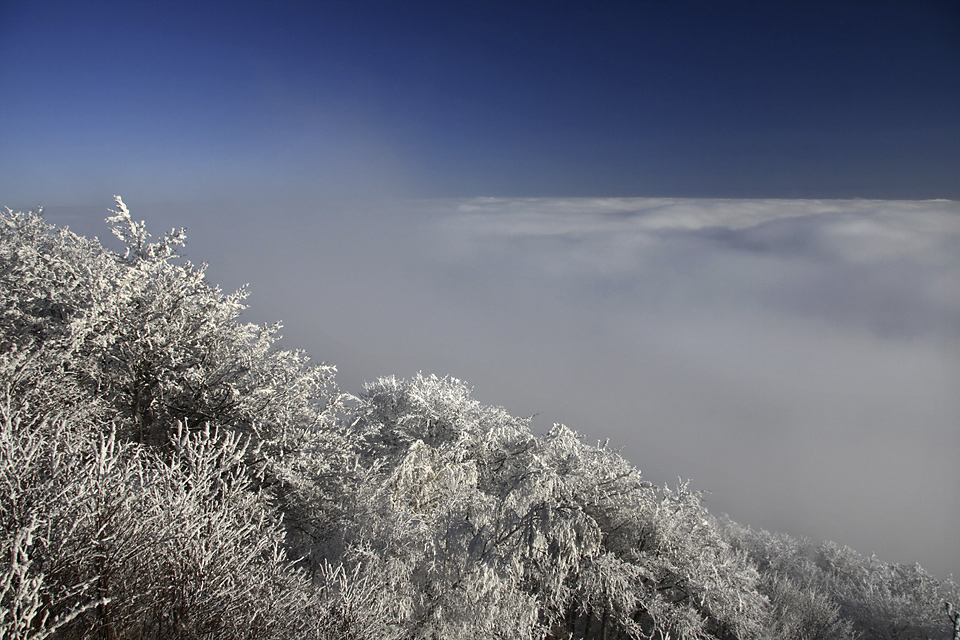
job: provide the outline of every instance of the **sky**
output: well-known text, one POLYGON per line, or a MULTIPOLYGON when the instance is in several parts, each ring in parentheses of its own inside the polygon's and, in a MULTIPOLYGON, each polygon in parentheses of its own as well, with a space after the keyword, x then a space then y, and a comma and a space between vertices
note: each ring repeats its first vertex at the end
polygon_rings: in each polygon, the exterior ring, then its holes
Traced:
POLYGON ((187 258, 209 264, 209 279, 229 290, 250 283, 249 321, 284 321, 285 344, 338 366, 340 386, 354 394, 376 376, 436 373, 469 381, 478 399, 532 419, 538 431, 561 421, 593 441, 606 438, 656 483, 690 480, 712 510, 756 527, 835 541, 893 562, 920 563, 939 576, 960 575, 960 398, 960 45, 960 6, 953 2, 189 2, 63 2, 0 0, 0 205, 22 210, 42 205, 49 220, 105 239, 104 219, 116 193, 157 233, 175 226, 188 228, 187 258))

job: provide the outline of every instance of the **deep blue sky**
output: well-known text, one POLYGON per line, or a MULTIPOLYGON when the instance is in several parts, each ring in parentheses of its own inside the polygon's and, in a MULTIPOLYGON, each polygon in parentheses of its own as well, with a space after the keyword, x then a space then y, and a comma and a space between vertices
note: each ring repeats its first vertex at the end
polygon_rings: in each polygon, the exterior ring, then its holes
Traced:
POLYGON ((955 2, 583 2, 60 2, 2 0, 0 12, 0 196, 8 203, 102 202, 104 193, 135 190, 150 199, 304 196, 634 196, 960 198, 960 6, 955 2))

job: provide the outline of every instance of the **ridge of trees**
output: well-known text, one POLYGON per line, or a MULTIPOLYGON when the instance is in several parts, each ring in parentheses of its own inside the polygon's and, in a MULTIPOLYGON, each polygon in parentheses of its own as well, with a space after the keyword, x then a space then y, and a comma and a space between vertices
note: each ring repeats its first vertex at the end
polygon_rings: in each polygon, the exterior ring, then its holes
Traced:
POLYGON ((227 294, 205 281, 204 268, 178 257, 186 235, 174 230, 154 242, 118 196, 108 226, 125 247, 123 254, 46 222, 40 212, 0 211, 0 558, 0 640, 53 638, 402 639, 513 638, 850 639, 959 638, 957 584, 937 579, 918 566, 892 565, 843 547, 760 531, 712 516, 688 486, 655 487, 613 448, 590 445, 563 424, 536 436, 526 420, 477 402, 464 382, 448 377, 379 378, 354 397, 337 387, 334 366, 312 363, 304 352, 279 349, 279 325, 261 326, 240 322, 246 291, 227 294))

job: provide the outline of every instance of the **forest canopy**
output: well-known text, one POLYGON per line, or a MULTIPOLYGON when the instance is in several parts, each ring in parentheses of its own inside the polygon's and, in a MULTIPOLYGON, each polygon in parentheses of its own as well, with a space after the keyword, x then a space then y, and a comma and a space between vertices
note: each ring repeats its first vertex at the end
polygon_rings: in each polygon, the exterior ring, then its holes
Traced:
POLYGON ((529 421, 475 401, 467 383, 446 376, 380 377, 354 396, 337 387, 336 368, 279 346, 279 325, 258 326, 241 321, 246 291, 226 293, 206 280, 205 268, 179 256, 186 234, 175 230, 153 240, 119 197, 106 224, 123 245, 121 253, 46 222, 40 212, 0 211, 0 554, 0 639, 82 638, 393 639, 524 638, 909 639, 958 638, 958 588, 919 567, 891 564, 840 546, 756 530, 710 514, 689 486, 657 487, 609 445, 589 445, 574 430, 559 424, 543 435, 531 432, 529 421))

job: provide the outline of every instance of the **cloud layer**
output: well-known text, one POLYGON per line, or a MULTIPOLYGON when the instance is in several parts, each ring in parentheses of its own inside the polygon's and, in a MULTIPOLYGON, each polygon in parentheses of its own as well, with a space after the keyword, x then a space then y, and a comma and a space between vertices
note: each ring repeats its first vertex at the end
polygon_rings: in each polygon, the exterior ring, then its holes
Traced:
MULTIPOLYGON (((960 221, 955 201, 892 202, 874 201, 637 199, 477 199, 458 204, 456 214, 443 222, 450 256, 492 256, 521 260, 524 271, 572 281, 635 288, 662 287, 665 278, 684 293, 707 286, 725 290, 717 305, 761 305, 765 311, 819 317, 833 324, 859 324, 875 332, 909 335, 945 330, 955 336, 960 327, 960 299, 957 295, 960 221)), ((689 301, 697 308, 710 302, 697 296, 689 301)))

